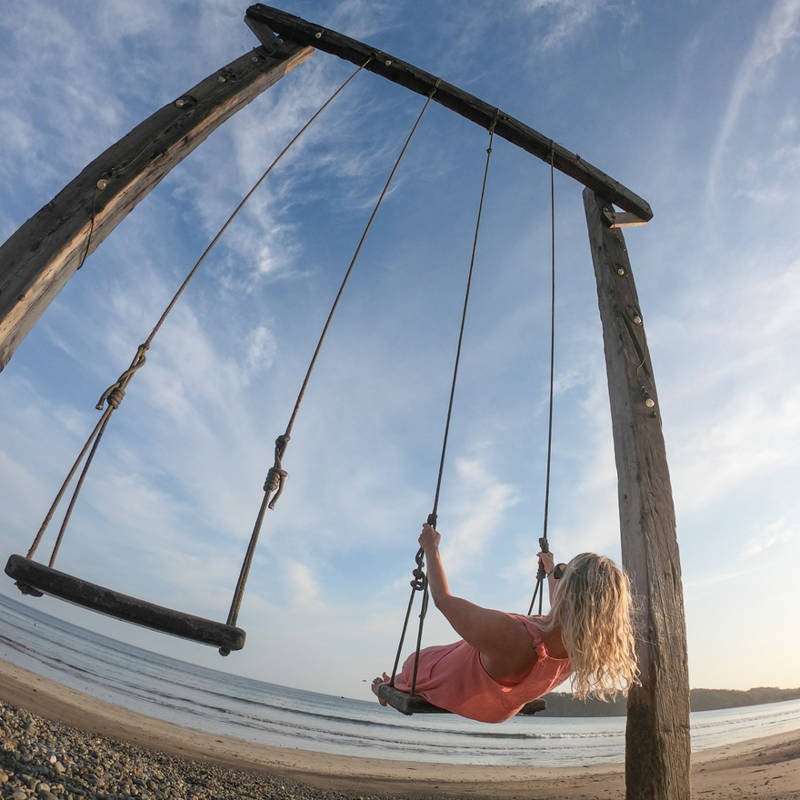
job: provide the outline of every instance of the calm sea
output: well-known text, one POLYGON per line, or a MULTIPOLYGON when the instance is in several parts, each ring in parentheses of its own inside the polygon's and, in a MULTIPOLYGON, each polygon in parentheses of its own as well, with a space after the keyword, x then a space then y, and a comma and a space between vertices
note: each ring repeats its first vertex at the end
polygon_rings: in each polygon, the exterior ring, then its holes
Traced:
MULTIPOLYGON (((191 728, 270 745, 346 755, 431 762, 549 766, 583 765, 624 760, 624 718, 516 718, 500 725, 481 724, 448 715, 407 717, 373 703, 294 689, 200 667, 116 641, 31 608, 0 594, 0 657, 40 675, 122 707, 191 728)), ((800 728, 800 700, 691 714, 693 751, 800 728)))

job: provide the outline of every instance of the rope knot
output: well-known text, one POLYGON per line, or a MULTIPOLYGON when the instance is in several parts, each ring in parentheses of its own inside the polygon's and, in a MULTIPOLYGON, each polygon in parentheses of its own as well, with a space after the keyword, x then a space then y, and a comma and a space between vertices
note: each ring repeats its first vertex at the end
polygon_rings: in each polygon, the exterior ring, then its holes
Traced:
POLYGON ((427 577, 425 573, 422 569, 415 569, 412 573, 414 577, 410 583, 410 585, 414 591, 424 591, 427 586, 427 577))
POLYGON ((125 395, 125 390, 134 373, 143 366, 146 360, 146 352, 149 346, 147 343, 140 344, 135 355, 129 367, 120 376, 115 383, 108 387, 101 396, 96 406, 96 410, 103 410, 104 405, 107 401, 109 405, 116 411, 125 395))
POLYGON ((278 436, 275 441, 275 460, 277 465, 279 466, 287 445, 291 437, 286 433, 278 436))
POLYGON ((267 478, 265 484, 265 491, 270 492, 275 492, 268 505, 269 509, 274 509, 275 504, 283 491, 285 479, 288 477, 288 472, 278 467, 273 466, 268 472, 267 478))
POLYGON ((427 585, 427 576, 424 570, 424 551, 420 547, 415 556, 416 567, 412 572, 413 578, 410 584, 414 591, 422 591, 426 589, 427 585))
POLYGON ((269 509, 274 509, 275 504, 283 491, 285 481, 288 476, 288 472, 282 468, 281 460, 291 436, 287 433, 278 436, 275 441, 274 460, 273 466, 269 469, 264 486, 264 491, 268 494, 275 492, 268 505, 269 509))
MULTIPOLYGON (((125 394, 125 390, 120 386, 114 385, 110 390, 106 398, 107 404, 116 410, 119 406, 124 398, 125 394)), ((98 404, 98 410, 102 409, 102 404, 98 404)))
MULTIPOLYGON (((264 491, 269 493, 278 491, 282 489, 282 485, 284 481, 288 476, 288 472, 280 468, 273 466, 268 471, 264 486, 264 491)), ((273 499, 277 499, 277 496, 273 499)))

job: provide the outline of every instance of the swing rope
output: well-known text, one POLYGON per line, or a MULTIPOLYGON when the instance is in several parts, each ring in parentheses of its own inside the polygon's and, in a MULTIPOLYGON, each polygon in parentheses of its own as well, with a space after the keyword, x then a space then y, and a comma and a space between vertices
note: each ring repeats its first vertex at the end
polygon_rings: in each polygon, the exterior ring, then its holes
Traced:
MULTIPOLYGON (((227 625, 235 625, 256 546, 267 509, 273 509, 283 490, 288 473, 282 466, 282 462, 300 406, 306 391, 311 375, 335 312, 369 231, 400 164, 423 116, 429 105, 441 81, 439 78, 430 92, 409 133, 393 166, 365 227, 329 312, 304 378, 288 423, 284 433, 278 436, 275 441, 274 462, 268 471, 263 489, 264 493, 240 572, 227 620, 227 625)), ((227 655, 224 648, 220 648, 220 654, 227 655)))
MULTIPOLYGON (((312 116, 276 157, 245 195, 202 253, 168 304, 143 344, 139 345, 130 366, 120 376, 102 395, 96 406, 97 410, 105 409, 68 473, 28 551, 26 558, 31 559, 35 553, 48 526, 69 485, 84 457, 89 453, 71 499, 50 557, 49 568, 53 566, 71 515, 86 476, 111 416, 121 403, 127 387, 135 372, 145 364, 147 350, 172 309, 206 257, 239 212, 276 165, 307 129, 359 72, 372 60, 371 56, 347 78, 312 116)), ((19 586, 25 593, 26 588, 19 586)))
MULTIPOLYGON (((554 145, 551 141, 550 176, 551 243, 551 292, 550 339, 549 405, 545 492, 544 506, 543 535, 539 540, 541 552, 549 552, 548 527, 551 461, 553 415, 554 385, 554 350, 555 328, 555 244, 554 179, 554 145)), ((545 572, 544 568, 540 561, 537 573, 535 588, 528 611, 530 617, 538 594, 538 614, 542 615, 545 572)))
MULTIPOLYGON (((499 110, 489 130, 489 144, 487 150, 472 248, 452 379, 442 447, 432 511, 427 518, 427 524, 436 527, 438 514, 438 506, 454 399, 472 280, 479 233, 492 149, 494 132, 499 110)), ((415 556, 416 566, 412 573, 411 591, 401 635, 394 662, 389 686, 394 687, 400 657, 407 629, 414 598, 417 591, 423 592, 419 617, 413 674, 410 693, 413 697, 415 692, 424 621, 429 601, 428 582, 424 567, 424 550, 420 547, 415 556)))

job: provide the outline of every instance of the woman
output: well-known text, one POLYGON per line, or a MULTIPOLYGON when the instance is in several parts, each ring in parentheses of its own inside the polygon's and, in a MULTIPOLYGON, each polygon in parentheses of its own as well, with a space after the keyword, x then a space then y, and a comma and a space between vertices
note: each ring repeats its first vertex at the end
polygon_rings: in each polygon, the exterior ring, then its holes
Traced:
MULTIPOLYGON (((514 716, 524 704, 549 692, 572 675, 573 692, 583 700, 591 695, 606 700, 636 681, 636 663, 631 621, 631 596, 627 577, 613 561, 589 552, 573 557, 557 584, 553 576, 553 556, 549 553, 538 554, 547 575, 552 609, 546 616, 527 616, 486 609, 450 593, 438 550, 440 535, 432 526, 425 524, 418 539, 427 559, 429 590, 434 602, 463 640, 453 644, 426 648, 420 652, 415 691, 434 705, 459 715, 485 722, 499 722, 514 716)), ((410 691, 415 659, 413 653, 406 661, 394 684, 400 691, 410 691)), ((372 690, 377 696, 379 687, 391 680, 386 673, 372 681, 372 690)))

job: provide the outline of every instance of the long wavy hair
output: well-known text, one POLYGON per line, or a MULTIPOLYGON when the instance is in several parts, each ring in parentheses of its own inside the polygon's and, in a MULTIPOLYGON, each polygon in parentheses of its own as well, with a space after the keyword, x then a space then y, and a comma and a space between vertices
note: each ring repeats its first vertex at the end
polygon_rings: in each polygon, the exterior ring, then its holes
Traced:
POLYGON ((628 576, 612 560, 594 553, 583 553, 570 560, 552 598, 550 613, 539 624, 550 630, 559 627, 572 667, 572 692, 581 699, 593 696, 603 700, 613 699, 619 692, 626 693, 629 686, 637 681, 637 667, 632 622, 632 598, 628 576))

